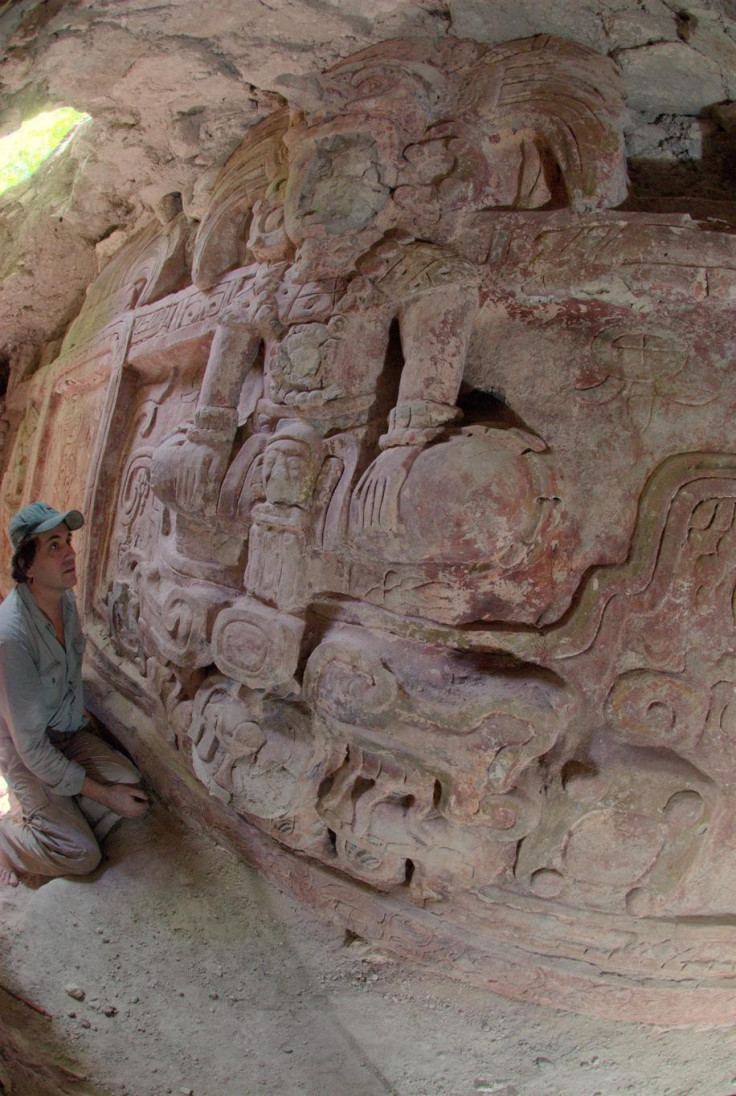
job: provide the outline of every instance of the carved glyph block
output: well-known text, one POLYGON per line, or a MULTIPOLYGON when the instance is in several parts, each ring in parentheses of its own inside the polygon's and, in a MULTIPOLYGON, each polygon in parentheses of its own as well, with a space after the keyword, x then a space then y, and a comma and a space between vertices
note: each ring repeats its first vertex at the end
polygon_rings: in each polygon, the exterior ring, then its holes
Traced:
POLYGON ((292 681, 297 666, 301 637, 305 626, 302 620, 274 610, 250 598, 243 598, 217 616, 212 638, 213 658, 219 670, 254 689, 279 689, 292 681))

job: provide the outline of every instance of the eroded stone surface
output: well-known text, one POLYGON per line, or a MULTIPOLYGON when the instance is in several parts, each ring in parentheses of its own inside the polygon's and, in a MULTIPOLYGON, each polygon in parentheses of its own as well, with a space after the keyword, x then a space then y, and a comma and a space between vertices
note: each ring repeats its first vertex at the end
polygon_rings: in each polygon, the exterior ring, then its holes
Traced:
POLYGON ((402 951, 451 963, 457 972, 510 994, 602 1014, 671 1023, 732 1021, 736 1009, 731 731, 734 690, 733 560, 736 501, 732 316, 736 243, 722 222, 701 225, 688 216, 622 211, 627 195, 623 91, 618 66, 587 46, 546 35, 494 45, 451 38, 394 38, 288 83, 289 104, 254 126, 224 168, 197 225, 175 199, 105 266, 55 360, 13 386, 3 501, 5 517, 32 496, 67 505, 85 494, 84 605, 97 706, 169 794, 228 835, 250 858, 348 926, 402 951))

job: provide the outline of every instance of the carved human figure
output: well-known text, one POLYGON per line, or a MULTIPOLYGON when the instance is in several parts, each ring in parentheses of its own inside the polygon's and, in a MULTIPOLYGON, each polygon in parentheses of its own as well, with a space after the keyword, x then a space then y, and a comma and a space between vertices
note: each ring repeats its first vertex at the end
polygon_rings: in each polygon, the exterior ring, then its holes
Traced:
MULTIPOLYGON (((291 104, 253 128, 219 179, 195 242, 193 282, 155 310, 121 281, 126 341, 111 394, 104 469, 127 469, 123 490, 112 505, 98 472, 88 560, 90 637, 105 704, 110 681, 150 720, 165 760, 170 745, 217 802, 204 810, 353 930, 458 959, 480 972, 526 996, 610 994, 610 1013, 632 1009, 649 986, 682 1002, 707 968, 711 1019, 733 977, 736 852, 733 771, 736 737, 736 459, 733 452, 734 386, 724 340, 731 329, 736 237, 689 220, 611 210, 626 196, 620 93, 614 64, 580 46, 544 37, 494 48, 450 38, 383 43, 317 75, 283 85, 291 104), (416 905, 445 901, 441 917, 416 916, 416 905)), ((31 389, 41 419, 85 393, 71 352, 49 397, 41 369, 31 389)), ((17 439, 11 490, 33 481, 42 445, 31 432, 17 439)), ((78 479, 83 461, 63 443, 59 467, 78 479)))
MULTIPOLYGON (((153 489, 174 509, 206 525, 216 518, 218 500, 239 423, 268 432, 284 414, 296 414, 322 432, 362 428, 372 414, 390 412, 380 448, 423 448, 462 416, 456 402, 480 302, 484 249, 471 241, 469 219, 476 211, 503 208, 537 208, 550 202, 588 208, 610 205, 625 194, 625 170, 618 122, 622 105, 614 68, 582 48, 553 39, 534 39, 489 51, 468 43, 388 42, 350 58, 322 76, 288 83, 288 97, 305 111, 257 128, 241 153, 250 172, 241 203, 248 201, 247 284, 223 318, 213 340, 193 425, 161 447, 153 463, 153 489), (373 409, 373 399, 393 320, 398 324, 404 358, 395 407, 373 409), (251 184, 257 155, 272 166, 262 170, 259 186, 251 184), (263 346, 263 376, 251 375, 263 346), (356 368, 355 346, 361 346, 360 368, 356 368)), ((405 475, 402 459, 375 462, 366 471, 358 493, 365 497, 395 498, 405 475)), ((195 276, 212 278, 215 227, 224 227, 221 207, 202 221, 195 276)), ((358 527, 386 533, 392 507, 364 506, 355 510, 358 527)), ((220 205, 235 202, 226 190, 220 205)))
POLYGON ((300 261, 314 276, 343 273, 351 266, 370 277, 396 300, 405 362, 398 397, 384 445, 417 443, 416 432, 453 420, 469 336, 477 310, 479 270, 470 259, 474 249, 460 233, 469 215, 478 210, 539 208, 550 203, 584 209, 614 206, 626 196, 626 171, 620 127, 623 104, 616 67, 583 47, 547 37, 516 42, 488 51, 471 43, 394 41, 360 52, 321 77, 288 81, 288 96, 305 107, 305 117, 285 134, 290 156, 285 202, 285 228, 299 250, 300 261))

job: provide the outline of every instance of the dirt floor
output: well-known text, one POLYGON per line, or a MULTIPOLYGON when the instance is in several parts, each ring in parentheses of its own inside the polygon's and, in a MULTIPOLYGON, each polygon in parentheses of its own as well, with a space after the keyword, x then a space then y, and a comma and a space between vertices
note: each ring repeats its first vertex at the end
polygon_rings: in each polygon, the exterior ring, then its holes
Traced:
POLYGON ((676 1031, 591 1020, 509 1001, 398 962, 322 923, 204 835, 188 830, 158 805, 146 820, 123 823, 110 837, 105 865, 86 880, 58 879, 36 889, 3 890, 0 899, 2 938, 0 959, 0 1091, 10 1096, 186 1096, 250 1096, 256 1094, 323 1096, 441 1096, 490 1093, 501 1096, 726 1096, 736 1091, 736 1029, 676 1031))

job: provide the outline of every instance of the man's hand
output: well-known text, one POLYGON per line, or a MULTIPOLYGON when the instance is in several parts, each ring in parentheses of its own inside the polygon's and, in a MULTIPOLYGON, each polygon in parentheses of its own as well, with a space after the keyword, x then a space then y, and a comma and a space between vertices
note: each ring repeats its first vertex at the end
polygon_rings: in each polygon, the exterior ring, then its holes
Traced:
POLYGON ((109 785, 105 785, 86 777, 81 790, 81 794, 102 804, 121 816, 127 818, 136 818, 141 817, 148 811, 149 799, 139 786, 121 783, 109 785))
POLYGON ((122 784, 108 786, 109 801, 107 805, 116 813, 127 818, 133 818, 142 817, 147 811, 149 803, 148 799, 144 792, 137 786, 122 784))

